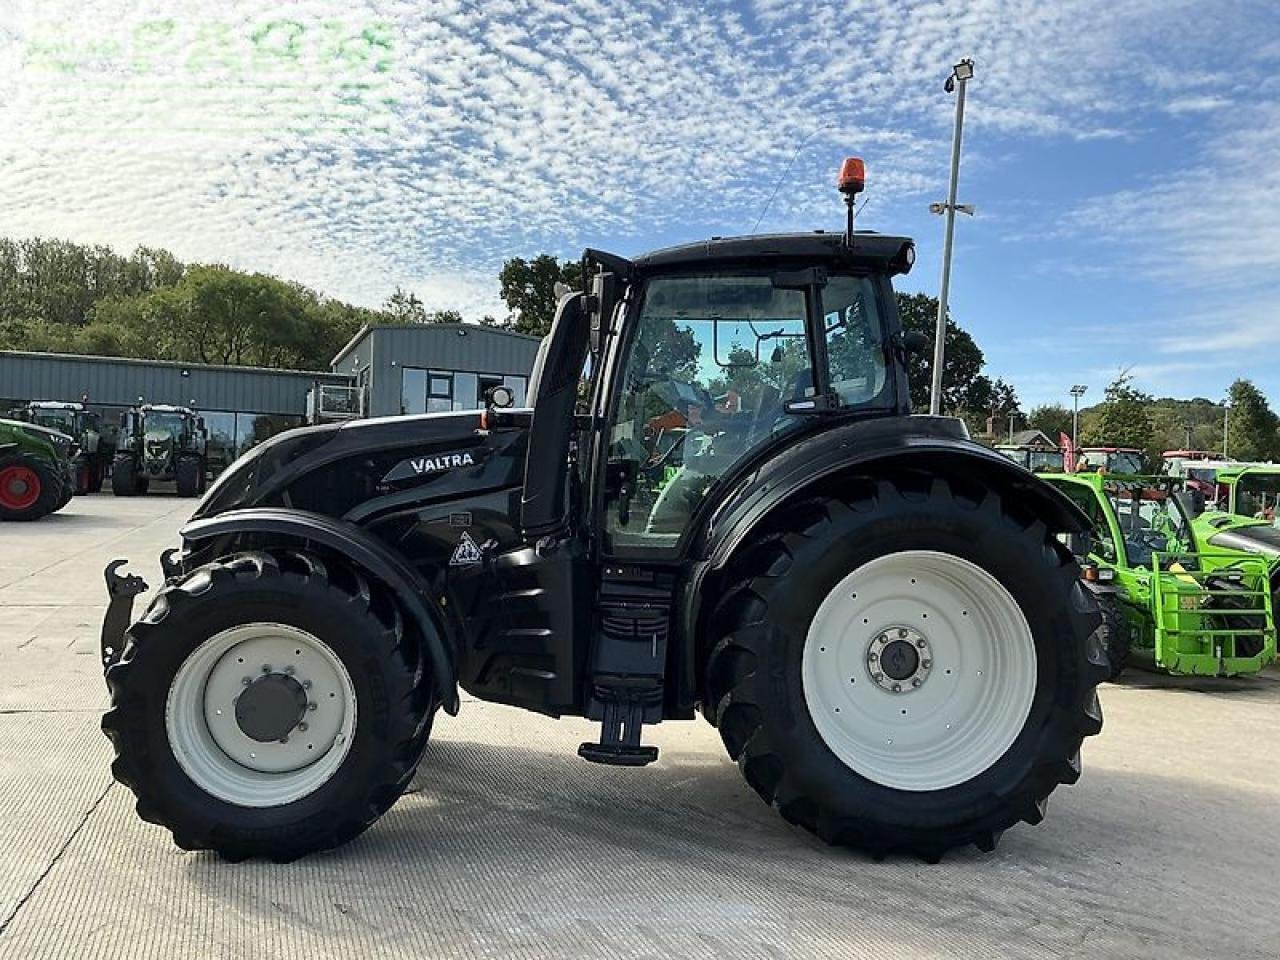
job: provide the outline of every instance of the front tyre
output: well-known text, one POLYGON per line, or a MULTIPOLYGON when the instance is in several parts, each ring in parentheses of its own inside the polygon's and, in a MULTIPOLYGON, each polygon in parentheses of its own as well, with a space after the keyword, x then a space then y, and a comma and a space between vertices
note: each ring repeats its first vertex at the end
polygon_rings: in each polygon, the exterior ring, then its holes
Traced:
POLYGON ((920 475, 905 474, 891 480, 853 480, 840 497, 822 497, 795 505, 743 549, 734 562, 732 583, 711 618, 715 643, 707 667, 707 697, 726 746, 750 785, 787 818, 832 843, 863 848, 877 856, 901 850, 935 862, 949 849, 970 844, 992 850, 1002 830, 1020 821, 1040 822, 1051 790, 1078 778, 1081 738, 1099 732, 1101 716, 1094 688, 1105 676, 1106 656, 1098 641, 1096 604, 1078 583, 1078 567, 1044 525, 995 493, 920 475))
POLYGON ((180 848, 214 850, 231 861, 259 856, 282 862, 345 843, 366 829, 393 804, 408 784, 426 743, 435 702, 416 640, 394 601, 351 569, 306 554, 252 552, 208 564, 162 590, 144 617, 129 629, 122 659, 106 673, 113 703, 102 724, 117 751, 112 774, 135 793, 141 818, 168 827, 180 848))

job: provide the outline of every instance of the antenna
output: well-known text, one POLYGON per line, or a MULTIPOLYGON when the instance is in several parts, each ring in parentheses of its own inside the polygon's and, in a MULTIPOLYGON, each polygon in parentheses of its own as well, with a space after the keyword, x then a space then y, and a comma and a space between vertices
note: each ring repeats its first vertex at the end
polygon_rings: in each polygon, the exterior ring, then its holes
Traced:
POLYGON ((829 122, 812 130, 800 143, 796 148, 787 164, 775 182, 768 198, 756 219, 750 232, 751 236, 755 234, 765 214, 774 200, 783 181, 787 176, 803 148, 814 136, 830 127, 829 122))

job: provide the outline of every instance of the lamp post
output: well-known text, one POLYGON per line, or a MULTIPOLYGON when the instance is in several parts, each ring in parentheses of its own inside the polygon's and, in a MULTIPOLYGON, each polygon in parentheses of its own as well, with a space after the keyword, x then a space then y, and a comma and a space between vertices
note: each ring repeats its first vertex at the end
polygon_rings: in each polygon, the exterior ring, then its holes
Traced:
POLYGON ((1081 385, 1077 384, 1072 386, 1069 391, 1073 399, 1072 440, 1073 450, 1078 448, 1078 421, 1079 403, 1080 399, 1087 391, 1087 385, 1081 385))
POLYGON ((967 82, 974 76, 974 65, 972 59, 964 58, 953 67, 953 72, 946 80, 945 89, 948 93, 956 91, 956 105, 947 200, 944 204, 935 203, 930 205, 930 212, 945 215, 945 224, 938 312, 936 323, 930 403, 930 414, 937 415, 941 413, 941 405, 944 350, 955 215, 958 210, 972 216, 974 211, 971 205, 957 205, 958 177, 967 82))
POLYGON ((1223 430, 1224 434, 1223 443, 1223 460, 1229 459, 1228 446, 1230 401, 1229 397, 1224 401, 1223 430))

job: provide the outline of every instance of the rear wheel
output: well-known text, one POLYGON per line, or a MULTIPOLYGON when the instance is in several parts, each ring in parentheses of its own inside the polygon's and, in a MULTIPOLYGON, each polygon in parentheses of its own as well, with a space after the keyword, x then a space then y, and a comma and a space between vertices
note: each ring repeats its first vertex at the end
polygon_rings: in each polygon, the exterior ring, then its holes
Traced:
POLYGON ((18 456, 0 459, 0 520, 29 521, 43 517, 59 509, 63 486, 56 474, 42 460, 18 456))
POLYGON ((854 480, 852 497, 814 499, 794 506, 742 551, 734 564, 736 577, 710 621, 717 641, 707 667, 707 697, 726 746, 750 785, 787 818, 832 843, 861 847, 876 855, 904 850, 934 861, 952 847, 972 844, 992 850, 1002 830, 1022 820, 1039 822, 1052 789, 1078 779, 1081 738, 1099 732, 1102 717, 1093 688, 1106 674, 1095 603, 1077 582, 1079 568, 1041 522, 1019 514, 992 491, 960 492, 941 480, 907 474, 892 481, 854 480))
POLYGON ((281 862, 347 842, 378 819, 406 789, 426 742, 435 704, 415 635, 402 621, 395 601, 349 568, 323 564, 311 554, 240 554, 200 568, 162 591, 145 616, 128 631, 123 658, 106 673, 113 703, 102 724, 116 748, 113 774, 136 794, 139 816, 170 829, 183 849, 211 849, 234 861, 258 855, 281 862))
POLYGON ((177 462, 175 469, 175 475, 176 489, 179 496, 186 497, 195 497, 201 492, 202 484, 201 480, 202 466, 201 461, 195 457, 180 457, 177 462))

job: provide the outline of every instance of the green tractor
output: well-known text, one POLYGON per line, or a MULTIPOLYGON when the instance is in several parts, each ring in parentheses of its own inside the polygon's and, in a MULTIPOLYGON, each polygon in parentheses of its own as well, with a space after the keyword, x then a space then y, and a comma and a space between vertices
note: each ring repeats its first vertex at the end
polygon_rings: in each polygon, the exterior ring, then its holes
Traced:
POLYGON ((43 426, 12 420, 0 419, 0 520, 35 520, 61 509, 73 497, 74 489, 71 473, 71 462, 76 453, 75 443, 70 436, 43 426))
POLYGON ((76 494, 100 493, 113 460, 116 443, 115 430, 104 426, 101 415, 88 409, 84 402, 33 401, 14 411, 14 418, 56 430, 73 438, 78 446, 78 453, 71 465, 76 494))
POLYGON ((1276 659, 1276 638, 1272 599, 1280 588, 1280 564, 1202 534, 1192 522, 1187 493, 1175 478, 1086 474, 1045 476, 1089 515, 1094 527, 1087 543, 1077 539, 1072 546, 1081 561, 1084 578, 1102 607, 1113 680, 1118 675, 1134 649, 1150 652, 1156 665, 1174 674, 1225 676, 1255 673, 1276 659))
POLYGON ((192 408, 158 404, 140 404, 123 413, 121 420, 123 441, 114 458, 112 472, 112 489, 115 496, 128 496, 146 493, 152 480, 175 483, 179 497, 194 497, 204 493, 207 481, 207 430, 203 420, 192 408))

